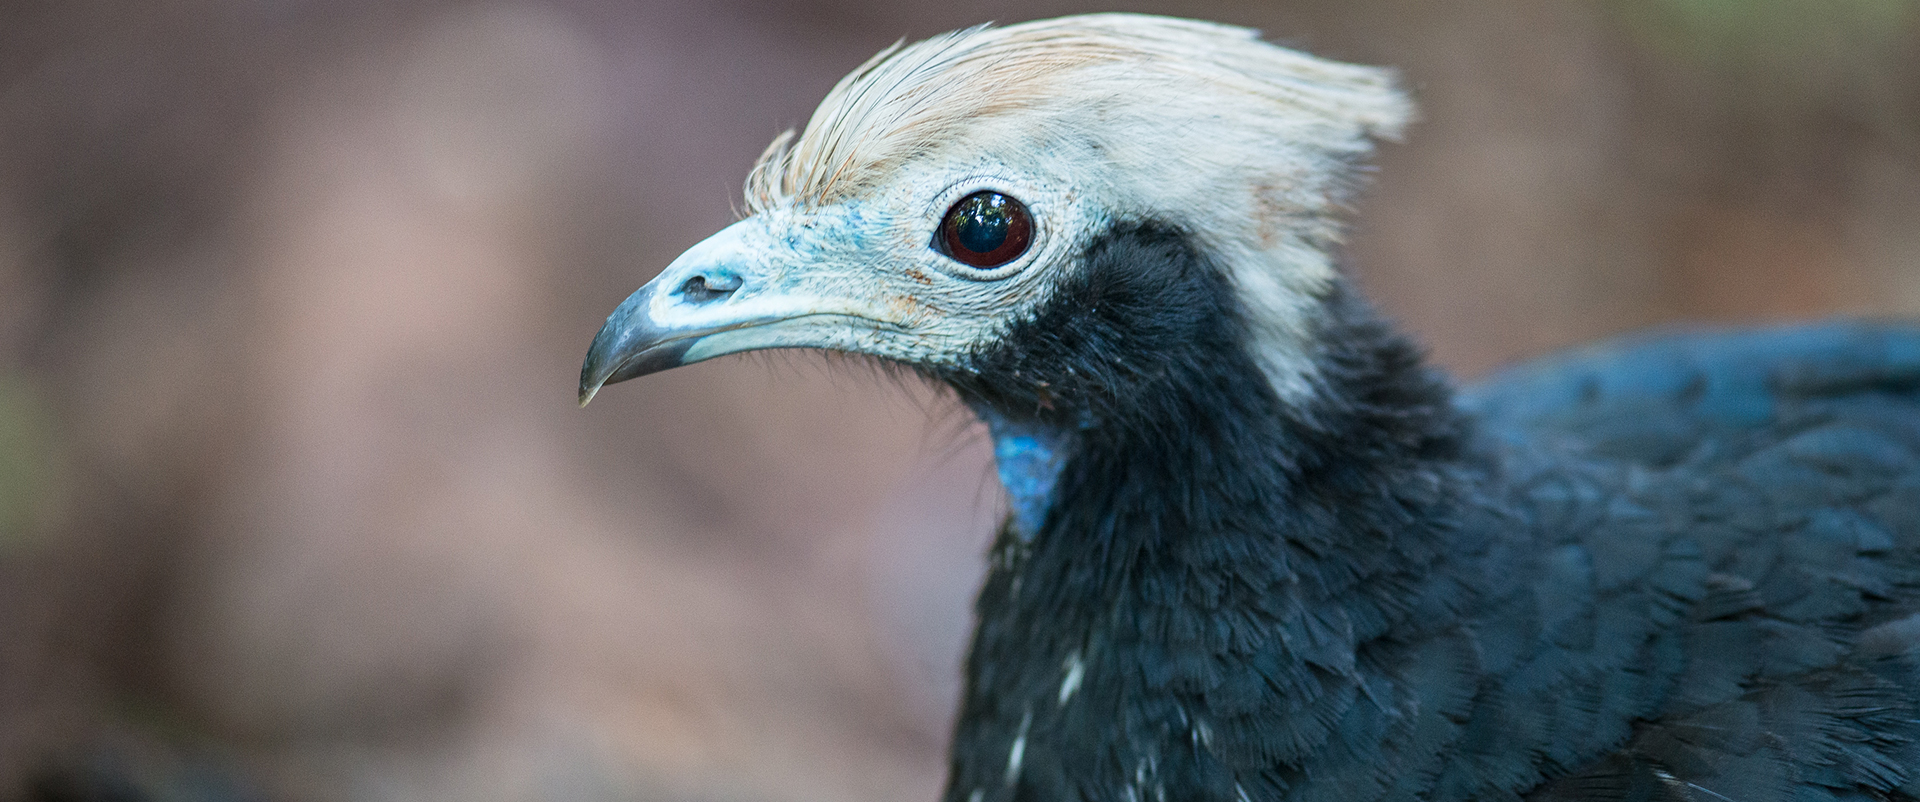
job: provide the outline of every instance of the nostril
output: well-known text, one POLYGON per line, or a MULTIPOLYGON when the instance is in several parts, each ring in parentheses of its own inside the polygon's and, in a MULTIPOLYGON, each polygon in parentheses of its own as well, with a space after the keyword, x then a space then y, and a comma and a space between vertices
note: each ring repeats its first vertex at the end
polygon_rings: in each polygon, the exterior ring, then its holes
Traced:
POLYGON ((712 301, 725 296, 739 289, 743 282, 739 276, 729 273, 698 274, 689 278, 679 287, 678 293, 696 303, 712 301))

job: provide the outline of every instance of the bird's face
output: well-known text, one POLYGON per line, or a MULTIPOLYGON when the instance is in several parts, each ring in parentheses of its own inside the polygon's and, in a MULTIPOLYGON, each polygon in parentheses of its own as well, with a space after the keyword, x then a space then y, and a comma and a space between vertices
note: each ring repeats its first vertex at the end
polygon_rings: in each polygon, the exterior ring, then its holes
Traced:
POLYGON ((1244 317, 1247 350, 1280 390, 1308 381, 1306 317, 1333 274, 1326 247, 1337 235, 1333 212, 1346 177, 1376 134, 1394 131, 1408 111, 1385 72, 1327 62, 1260 42, 1246 29, 1137 15, 1094 15, 964 31, 883 53, 836 86, 798 138, 776 140, 748 183, 751 215, 692 247, 620 305, 598 333, 582 369, 581 402, 608 383, 731 353, 770 348, 818 348, 873 356, 911 366, 961 388, 1083 414, 1128 391, 1131 380, 1165 373, 1155 366, 1193 357, 1195 326, 1227 314, 1244 317))
POLYGON ((970 151, 964 160, 940 154, 900 165, 891 181, 853 196, 821 204, 788 203, 765 209, 724 229, 688 250, 620 305, 597 336, 582 371, 581 397, 586 400, 603 384, 732 353, 771 348, 816 348, 871 355, 925 369, 952 370, 997 342, 1014 320, 1030 319, 1084 244, 1081 233, 1099 229, 1107 212, 1074 191, 1072 183, 1029 159, 1016 158, 1020 148, 1007 153, 970 151))

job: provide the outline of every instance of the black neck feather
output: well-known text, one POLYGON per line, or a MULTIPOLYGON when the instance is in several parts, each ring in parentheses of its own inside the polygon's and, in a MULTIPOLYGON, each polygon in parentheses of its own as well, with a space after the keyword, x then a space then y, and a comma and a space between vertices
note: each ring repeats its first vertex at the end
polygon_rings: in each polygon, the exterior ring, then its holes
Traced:
MULTIPOLYGON (((1091 548, 1152 547, 1187 533, 1230 531, 1253 535, 1323 504, 1331 511, 1371 508, 1385 486, 1418 493, 1425 480, 1406 485, 1407 474, 1424 477, 1461 454, 1462 425, 1445 382, 1425 367, 1417 350, 1378 319, 1341 279, 1329 289, 1313 322, 1313 392, 1291 403, 1280 398, 1252 355, 1243 312, 1227 272, 1195 248, 1180 230, 1158 224, 1118 226, 1091 246, 1082 263, 1036 318, 1016 324, 995 349, 976 355, 967 369, 941 375, 970 405, 1017 427, 1050 432, 1066 453, 1046 528, 1091 548)), ((1365 549, 1381 544, 1352 543, 1355 532, 1298 532, 1298 546, 1322 553, 1335 549, 1324 537, 1365 549)))
MULTIPOLYGON (((1251 762, 1301 766, 1366 683, 1365 661, 1394 659, 1380 640, 1389 631, 1448 628, 1449 597, 1466 589, 1432 587, 1431 568, 1447 560, 1463 479, 1464 426, 1442 381, 1342 283, 1325 295, 1314 320, 1313 391, 1301 400, 1281 399, 1249 351, 1245 320, 1228 273, 1171 226, 1120 226, 1094 244, 1039 317, 1014 326, 998 348, 976 355, 969 369, 941 375, 972 406, 1016 427, 1049 431, 1064 451, 1043 520, 1030 538, 1003 536, 982 595, 948 799, 1053 798, 1029 786, 1049 778, 1126 778, 1155 773, 1174 787, 1213 787, 1231 800, 1232 787, 1200 775, 1225 770, 1217 758, 1171 745, 1221 732, 1221 743, 1244 744, 1251 762), (1237 719, 1231 685, 1260 677, 1237 719), (1236 732, 1241 725, 1286 730, 1236 732)), ((1058 797, 1125 798, 1121 788, 1089 786, 1058 797)))

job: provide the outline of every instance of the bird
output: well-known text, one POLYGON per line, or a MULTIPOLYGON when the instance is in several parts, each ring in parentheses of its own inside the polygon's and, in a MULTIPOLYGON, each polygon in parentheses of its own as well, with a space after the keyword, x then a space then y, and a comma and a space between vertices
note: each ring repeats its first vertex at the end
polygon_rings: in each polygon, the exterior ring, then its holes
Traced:
POLYGON ((583 406, 604 385, 723 355, 800 347, 872 358, 944 387, 986 426, 1010 510, 987 553, 942 798, 947 802, 1571 801, 1756 802, 1920 799, 1920 325, 1854 321, 1629 335, 1518 365, 1473 385, 1456 384, 1363 298, 1340 261, 1345 217, 1378 143, 1400 137, 1415 111, 1393 70, 1329 61, 1269 43, 1245 27, 1136 14, 1091 14, 958 31, 881 51, 834 86, 801 130, 777 137, 747 176, 745 216, 687 250, 615 308, 590 344, 578 388, 583 406))

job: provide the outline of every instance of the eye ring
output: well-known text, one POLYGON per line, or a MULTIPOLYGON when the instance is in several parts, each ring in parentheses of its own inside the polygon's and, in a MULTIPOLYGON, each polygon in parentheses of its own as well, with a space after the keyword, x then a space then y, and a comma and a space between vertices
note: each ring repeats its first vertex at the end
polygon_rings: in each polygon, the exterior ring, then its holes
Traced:
POLYGON ((1008 195, 989 190, 970 194, 956 202, 946 211, 931 243, 935 250, 969 267, 985 270, 1005 265, 1021 256, 1031 244, 1034 226, 1031 215, 1024 204, 1008 195))

